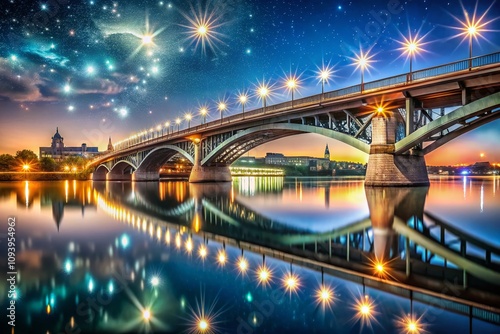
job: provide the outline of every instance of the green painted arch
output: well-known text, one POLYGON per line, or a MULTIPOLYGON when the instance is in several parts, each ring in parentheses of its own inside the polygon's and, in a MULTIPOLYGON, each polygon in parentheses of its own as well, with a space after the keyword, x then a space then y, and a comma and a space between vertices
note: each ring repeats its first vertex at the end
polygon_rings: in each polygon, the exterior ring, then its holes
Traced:
MULTIPOLYGON (((486 111, 500 107, 500 91, 491 95, 484 97, 459 108, 441 117, 418 129, 395 144, 395 154, 400 154, 405 152, 424 141, 427 138, 460 122, 480 114, 486 111)), ((459 134, 463 134, 473 129, 476 127, 471 127, 470 129, 459 134)), ((488 122, 493 121, 496 117, 491 117, 488 122)))
POLYGON ((164 145, 153 148, 145 157, 144 157, 137 168, 138 169, 140 169, 144 162, 148 161, 156 154, 158 154, 158 151, 163 150, 171 150, 181 154, 193 164, 194 164, 194 159, 189 153, 175 145, 164 145))
POLYGON ((257 135, 261 132, 276 130, 284 130, 295 131, 288 136, 306 133, 314 133, 322 135, 326 137, 338 140, 363 152, 368 154, 370 149, 370 145, 365 143, 358 139, 350 135, 339 132, 334 130, 308 125, 289 123, 277 123, 273 124, 268 124, 250 128, 240 132, 224 141, 201 161, 201 165, 204 165, 217 157, 223 150, 243 137, 253 134, 257 135))

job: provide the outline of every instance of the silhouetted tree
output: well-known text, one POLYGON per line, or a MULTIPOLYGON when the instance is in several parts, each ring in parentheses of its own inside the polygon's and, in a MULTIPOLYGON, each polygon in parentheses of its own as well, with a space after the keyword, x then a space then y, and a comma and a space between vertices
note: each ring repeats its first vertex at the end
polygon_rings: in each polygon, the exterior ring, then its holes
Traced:
POLYGON ((40 169, 43 171, 50 171, 48 172, 56 171, 58 167, 58 166, 56 162, 53 158, 48 157, 44 157, 40 159, 40 169))
POLYGON ((15 170, 16 166, 16 161, 15 157, 9 154, 1 154, 0 157, 0 171, 11 171, 15 170))

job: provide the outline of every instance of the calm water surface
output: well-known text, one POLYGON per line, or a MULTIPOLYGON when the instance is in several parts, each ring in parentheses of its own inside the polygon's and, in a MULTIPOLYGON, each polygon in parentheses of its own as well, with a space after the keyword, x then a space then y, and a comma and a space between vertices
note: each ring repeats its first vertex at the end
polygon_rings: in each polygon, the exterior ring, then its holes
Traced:
MULTIPOLYGON (((437 305, 408 299, 295 264, 251 251, 244 244, 260 245, 283 250, 292 249, 344 256, 347 244, 350 248, 349 260, 363 259, 369 254, 403 263, 408 252, 417 270, 447 267, 454 271, 458 266, 412 242, 409 249, 404 248, 404 227, 409 226, 413 232, 426 234, 431 243, 439 237, 439 230, 431 226, 437 222, 466 233, 468 240, 478 241, 495 249, 500 248, 500 178, 433 178, 430 188, 366 191, 362 181, 353 179, 234 178, 233 184, 191 185, 185 182, 131 183, 80 182, 74 181, 0 183, 0 204, 4 237, 8 218, 15 217, 17 282, 16 295, 16 333, 372 333, 414 333, 407 328, 410 311, 420 320, 415 333, 500 333, 499 325, 442 309, 437 305), (404 226, 387 235, 386 220, 397 216, 404 226), (334 246, 324 242, 326 235, 334 246), (242 257, 247 265, 240 266, 242 257), (239 248, 234 240, 242 241, 239 248)), ((470 285, 498 287, 497 283, 470 273, 470 285)), ((6 311, 8 286, 3 280, 0 284, 2 309, 6 311)), ((493 252, 489 269, 498 274, 499 256, 493 252)), ((470 245, 466 250, 469 257, 482 257, 481 249, 470 245)), ((11 333, 4 314, 1 333, 11 333)), ((0 262, 3 271, 7 272, 6 256, 0 262)), ((6 253, 5 238, 2 239, 2 253, 6 253)))

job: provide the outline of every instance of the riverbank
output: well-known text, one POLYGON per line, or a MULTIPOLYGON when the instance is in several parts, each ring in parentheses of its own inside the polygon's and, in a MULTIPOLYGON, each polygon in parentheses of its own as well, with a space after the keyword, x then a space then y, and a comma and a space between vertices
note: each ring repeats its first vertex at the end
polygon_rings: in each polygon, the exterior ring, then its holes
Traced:
POLYGON ((66 172, 25 172, 0 172, 0 181, 46 181, 69 180, 89 180, 89 174, 66 172))

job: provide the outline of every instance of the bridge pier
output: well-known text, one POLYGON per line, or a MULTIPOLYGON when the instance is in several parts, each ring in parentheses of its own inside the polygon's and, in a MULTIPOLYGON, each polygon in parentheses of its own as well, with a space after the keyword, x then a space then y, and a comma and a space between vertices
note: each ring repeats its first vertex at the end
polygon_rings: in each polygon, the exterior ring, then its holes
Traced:
POLYGON ((394 154, 395 147, 396 127, 396 119, 392 113, 388 113, 385 115, 379 115, 372 118, 372 141, 365 179, 365 186, 373 187, 378 186, 418 186, 429 185, 429 182, 424 155, 419 155, 417 151, 412 154, 398 155, 394 154))
POLYGON ((160 175, 158 171, 140 171, 138 170, 133 173, 133 180, 136 181, 158 181, 160 177, 160 175))
POLYGON ((193 141, 194 147, 194 162, 189 179, 189 183, 212 182, 231 182, 232 180, 231 174, 229 166, 225 165, 221 166, 201 166, 200 142, 202 142, 198 139, 193 141))

